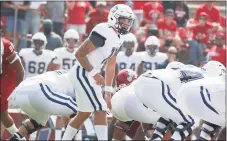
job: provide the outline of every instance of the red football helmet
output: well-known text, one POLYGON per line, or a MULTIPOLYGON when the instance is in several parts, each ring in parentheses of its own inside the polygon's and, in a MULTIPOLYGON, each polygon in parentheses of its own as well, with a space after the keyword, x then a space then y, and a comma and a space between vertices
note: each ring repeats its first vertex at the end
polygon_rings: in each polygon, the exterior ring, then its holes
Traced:
POLYGON ((137 79, 137 75, 136 72, 130 69, 125 69, 121 70, 117 75, 116 78, 116 82, 117 88, 118 90, 128 85, 136 79, 137 79))

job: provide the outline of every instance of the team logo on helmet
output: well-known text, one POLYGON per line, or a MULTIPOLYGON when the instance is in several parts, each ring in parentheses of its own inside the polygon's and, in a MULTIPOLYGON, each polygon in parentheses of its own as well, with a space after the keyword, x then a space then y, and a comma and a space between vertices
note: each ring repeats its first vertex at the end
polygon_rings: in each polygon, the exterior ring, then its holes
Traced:
POLYGON ((113 7, 112 12, 114 13, 118 10, 118 6, 114 6, 116 7, 113 7))
POLYGON ((128 75, 127 79, 130 83, 133 79, 133 73, 130 71, 128 71, 128 75))

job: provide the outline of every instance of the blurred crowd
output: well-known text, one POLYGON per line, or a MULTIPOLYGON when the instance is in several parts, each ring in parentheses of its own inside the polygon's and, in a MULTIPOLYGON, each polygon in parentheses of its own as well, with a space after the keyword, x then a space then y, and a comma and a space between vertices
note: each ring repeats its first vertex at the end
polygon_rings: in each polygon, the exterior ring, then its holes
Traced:
POLYGON ((38 2, 28 1, 18 1, 14 2, 10 1, 1 1, 1 32, 4 37, 14 42, 17 51, 23 48, 31 47, 31 42, 30 40, 33 34, 41 31, 46 35, 48 43, 47 44, 46 49, 52 50, 64 46, 63 34, 68 29, 75 29, 78 31, 80 38, 79 44, 87 37, 94 26, 99 23, 107 21, 109 10, 114 4, 127 4, 132 8, 137 18, 134 24, 132 32, 136 36, 138 44, 135 51, 139 52, 145 50, 144 43, 149 36, 157 36, 160 41, 160 47, 159 51, 167 54, 172 59, 168 61, 178 60, 184 63, 189 63, 198 66, 210 60, 216 60, 226 65, 226 17, 220 13, 219 9, 215 6, 215 2, 211 1, 198 5, 195 11, 195 15, 190 15, 190 10, 186 1, 168 1, 154 0, 149 2, 147 1, 105 1, 76 1, 72 0, 62 1, 48 1, 42 0, 38 2))

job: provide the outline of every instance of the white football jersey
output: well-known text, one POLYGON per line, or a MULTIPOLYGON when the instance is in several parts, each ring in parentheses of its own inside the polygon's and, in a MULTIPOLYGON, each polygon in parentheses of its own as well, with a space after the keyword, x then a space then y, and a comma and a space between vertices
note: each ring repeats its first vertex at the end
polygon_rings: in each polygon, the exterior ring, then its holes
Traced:
POLYGON ((155 56, 151 56, 145 51, 140 53, 142 55, 144 64, 143 68, 144 66, 143 70, 147 71, 148 70, 153 70, 157 68, 157 65, 162 63, 167 59, 167 55, 165 53, 157 52, 155 56))
POLYGON ((150 70, 143 74, 142 75, 142 76, 149 77, 155 77, 161 80, 166 84, 169 85, 169 86, 174 93, 177 94, 178 91, 183 84, 186 83, 190 82, 194 80, 202 79, 205 77, 200 69, 183 69, 179 70, 167 69, 160 69, 158 70, 150 70))
POLYGON ((58 70, 54 71, 51 71, 43 73, 44 74, 37 75, 33 77, 29 77, 28 79, 40 81, 39 82, 46 85, 53 91, 59 93, 65 94, 70 96, 74 98, 75 97, 75 93, 73 85, 70 80, 68 70, 58 70))
POLYGON ((117 56, 116 62, 117 62, 118 67, 118 71, 122 70, 123 69, 131 69, 135 71, 136 72, 137 72, 139 64, 142 62, 143 58, 138 52, 132 52, 134 53, 130 56, 126 56, 124 52, 119 52, 117 56))
POLYGON ((60 69, 65 70, 69 70, 67 69, 73 68, 71 67, 75 64, 76 60, 75 54, 76 50, 76 47, 74 51, 75 52, 70 53, 72 52, 67 51, 67 48, 66 47, 62 47, 60 48, 56 48, 54 51, 54 52, 58 59, 60 63, 60 69))
POLYGON ((88 60, 93 67, 95 69, 100 72, 102 67, 108 59, 117 54, 120 48, 123 43, 123 39, 121 39, 120 35, 117 34, 112 27, 109 27, 108 23, 100 23, 95 26, 91 32, 92 35, 92 32, 96 32, 101 35, 105 38, 106 38, 105 43, 102 47, 99 47, 97 48, 93 51, 88 54, 87 55, 88 60))
POLYGON ((24 48, 19 52, 19 56, 22 57, 23 60, 25 64, 25 78, 33 76, 40 74, 41 74, 47 71, 48 66, 50 62, 56 60, 57 58, 54 53, 54 52, 49 50, 43 49, 41 55, 37 55, 32 51, 35 49, 31 48, 24 48))

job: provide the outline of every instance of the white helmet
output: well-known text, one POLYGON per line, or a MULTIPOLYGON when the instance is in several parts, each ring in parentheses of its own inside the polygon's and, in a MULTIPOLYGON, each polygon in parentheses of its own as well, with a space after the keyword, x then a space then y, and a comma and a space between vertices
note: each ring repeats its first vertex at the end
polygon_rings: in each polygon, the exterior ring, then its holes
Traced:
POLYGON ((36 50, 44 49, 46 47, 47 41, 46 36, 42 33, 40 32, 35 33, 32 37, 32 42, 36 50))
POLYGON ((137 45, 137 40, 134 34, 132 33, 128 33, 130 34, 127 34, 121 37, 123 37, 123 42, 124 40, 123 45, 123 50, 127 52, 131 52, 131 54, 134 50, 134 49, 137 45))
POLYGON ((119 33, 123 35, 129 33, 132 27, 133 23, 135 19, 135 16, 131 8, 128 6, 124 4, 118 4, 116 5, 110 9, 110 11, 108 17, 108 25, 112 27, 118 31, 119 33), (127 28, 125 27, 121 27, 121 24, 119 23, 121 18, 127 19, 129 20, 129 24, 127 28))
POLYGON ((155 36, 149 36, 146 40, 144 45, 145 45, 146 50, 148 53, 148 54, 153 56, 154 55, 159 51, 160 43, 159 39, 155 36))
POLYGON ((185 67, 185 64, 184 64, 180 62, 174 61, 172 62, 167 65, 166 69, 170 69, 177 70, 181 69, 185 67))
POLYGON ((64 37, 65 41, 67 39, 72 39, 79 40, 79 36, 78 32, 74 29, 69 29, 65 32, 64 37))
POLYGON ((210 77, 213 77, 225 75, 226 69, 224 65, 217 61, 210 61, 206 63, 202 68, 203 73, 210 77))

